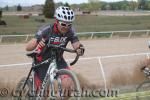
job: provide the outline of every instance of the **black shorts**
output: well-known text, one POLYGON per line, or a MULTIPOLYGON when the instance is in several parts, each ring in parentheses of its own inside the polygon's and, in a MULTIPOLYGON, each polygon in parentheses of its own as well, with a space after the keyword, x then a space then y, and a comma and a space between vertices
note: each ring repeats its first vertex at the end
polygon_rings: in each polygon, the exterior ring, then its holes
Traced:
MULTIPOLYGON (((41 82, 43 82, 45 76, 47 72, 49 65, 49 63, 45 64, 42 65, 38 67, 40 68, 35 69, 35 73, 38 77, 41 82)), ((63 58, 61 61, 60 59, 57 63, 57 68, 60 69, 66 69, 68 66, 65 60, 63 58)))

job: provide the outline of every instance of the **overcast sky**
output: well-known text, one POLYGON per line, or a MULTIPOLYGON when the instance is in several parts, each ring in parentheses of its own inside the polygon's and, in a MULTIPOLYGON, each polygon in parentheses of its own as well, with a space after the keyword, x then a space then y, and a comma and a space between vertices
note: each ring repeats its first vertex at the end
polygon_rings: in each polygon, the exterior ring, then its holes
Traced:
MULTIPOLYGON (((45 2, 45 0, 0 0, 0 7, 3 7, 7 5, 9 6, 16 5, 20 4, 24 6, 28 6, 36 4, 44 4, 45 2)), ((76 3, 74 4, 86 3, 89 1, 87 0, 54 0, 54 2, 61 2, 65 3, 68 2, 69 4, 73 4, 76 3)), ((114 2, 119 1, 123 1, 121 0, 102 0, 100 1, 114 2)), ((132 1, 137 1, 135 0, 134 0, 132 1)))

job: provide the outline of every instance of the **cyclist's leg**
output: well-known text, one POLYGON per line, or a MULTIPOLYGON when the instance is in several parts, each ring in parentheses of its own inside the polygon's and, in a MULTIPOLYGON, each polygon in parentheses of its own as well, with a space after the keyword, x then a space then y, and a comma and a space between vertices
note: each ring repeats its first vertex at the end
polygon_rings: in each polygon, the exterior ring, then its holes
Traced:
POLYGON ((48 64, 44 64, 40 66, 36 69, 35 70, 35 82, 36 92, 37 94, 39 90, 40 92, 40 88, 45 77, 46 73, 48 69, 48 64))
POLYGON ((35 77, 34 75, 35 79, 34 82, 35 80, 34 84, 35 82, 35 91, 33 92, 37 93, 40 89, 41 84, 41 80, 38 74, 39 73, 35 73, 35 77))

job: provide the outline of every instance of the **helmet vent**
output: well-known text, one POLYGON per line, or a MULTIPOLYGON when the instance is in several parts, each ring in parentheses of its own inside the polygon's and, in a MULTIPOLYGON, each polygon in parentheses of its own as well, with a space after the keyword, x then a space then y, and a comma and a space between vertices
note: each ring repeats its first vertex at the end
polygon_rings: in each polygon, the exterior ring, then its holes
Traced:
POLYGON ((59 13, 58 15, 60 17, 61 17, 59 13))
POLYGON ((68 17, 69 21, 71 18, 69 15, 68 17))
POLYGON ((63 10, 66 10, 64 9, 66 8, 62 7, 63 10))
POLYGON ((73 18, 73 16, 71 16, 71 21, 73 18))
POLYGON ((71 11, 71 14, 73 14, 73 11, 71 11))
POLYGON ((70 12, 66 12, 68 13, 69 16, 70 14, 70 12))
POLYGON ((65 14, 64 18, 67 20, 67 16, 65 14))
POLYGON ((64 10, 63 13, 64 14, 66 14, 64 10))

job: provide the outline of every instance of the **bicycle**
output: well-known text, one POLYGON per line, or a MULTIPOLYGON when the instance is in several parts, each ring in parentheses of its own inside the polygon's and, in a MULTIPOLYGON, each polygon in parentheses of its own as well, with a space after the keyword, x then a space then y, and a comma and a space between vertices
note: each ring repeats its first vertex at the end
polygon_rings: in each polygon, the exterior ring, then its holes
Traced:
POLYGON ((32 66, 28 75, 27 78, 23 78, 17 85, 16 88, 15 95, 17 94, 17 96, 15 96, 14 97, 15 100, 17 99, 18 100, 26 99, 29 100, 41 100, 45 99, 52 100, 58 99, 63 100, 65 99, 63 88, 61 78, 62 75, 68 75, 69 77, 72 81, 72 85, 70 89, 71 90, 66 92, 69 92, 69 96, 67 95, 69 97, 71 97, 75 99, 76 100, 80 100, 80 85, 79 81, 76 76, 75 73, 70 70, 64 69, 62 69, 58 70, 57 67, 58 67, 56 63, 56 58, 57 60, 56 54, 56 50, 59 49, 72 53, 76 53, 76 56, 74 60, 70 65, 73 65, 78 61, 79 57, 75 50, 70 49, 58 46, 57 45, 47 44, 46 47, 47 49, 51 48, 52 52, 50 53, 52 54, 51 57, 44 61, 40 63, 36 64, 35 65, 36 53, 34 52, 26 55, 28 56, 34 59, 33 60, 32 66), (46 64, 44 63, 49 63, 49 67, 47 71, 46 75, 41 86, 40 90, 36 93, 35 89, 34 78, 34 73, 35 75, 34 69, 38 68, 41 64, 46 64), (57 82, 58 91, 56 94, 55 87, 56 89, 54 82, 57 82))
POLYGON ((139 100, 150 100, 150 69, 147 67, 145 66, 141 68, 141 72, 142 70, 145 76, 148 80, 144 81, 145 82, 140 83, 136 89, 136 99, 139 100))

